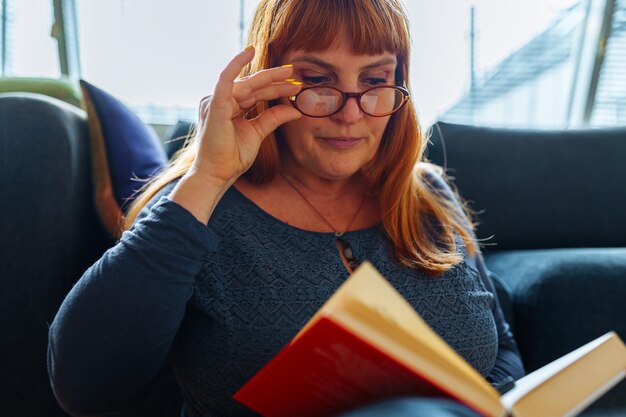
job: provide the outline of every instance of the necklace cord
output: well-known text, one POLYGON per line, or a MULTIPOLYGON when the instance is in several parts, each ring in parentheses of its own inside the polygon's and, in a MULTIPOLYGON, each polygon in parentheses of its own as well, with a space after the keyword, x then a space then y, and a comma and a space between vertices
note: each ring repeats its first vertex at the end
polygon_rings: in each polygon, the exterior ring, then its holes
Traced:
POLYGON ((359 206, 351 220, 344 231, 340 231, 335 228, 321 213, 306 197, 284 173, 280 172, 281 177, 287 182, 313 211, 317 216, 321 219, 334 231, 337 238, 341 237, 346 231, 347 233, 361 211, 366 199, 366 196, 363 197, 359 206))

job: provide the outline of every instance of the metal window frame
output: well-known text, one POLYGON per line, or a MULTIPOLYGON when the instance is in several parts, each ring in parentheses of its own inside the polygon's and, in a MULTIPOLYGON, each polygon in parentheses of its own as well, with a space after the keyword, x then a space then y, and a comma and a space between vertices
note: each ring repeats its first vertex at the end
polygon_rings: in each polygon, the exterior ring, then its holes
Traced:
POLYGON ((73 80, 79 79, 81 75, 80 57, 76 0, 53 0, 53 5, 54 21, 51 34, 57 40, 60 69, 63 76, 73 80))
POLYGON ((10 0, 1 0, 0 3, 0 76, 5 76, 8 71, 9 58, 8 47, 8 26, 9 12, 8 8, 10 0))
POLYGON ((583 119, 583 126, 589 126, 594 108, 597 94, 600 76, 605 60, 606 50, 611 34, 614 12, 615 12, 616 0, 606 0, 602 24, 598 41, 596 47, 596 52, 591 75, 583 119))

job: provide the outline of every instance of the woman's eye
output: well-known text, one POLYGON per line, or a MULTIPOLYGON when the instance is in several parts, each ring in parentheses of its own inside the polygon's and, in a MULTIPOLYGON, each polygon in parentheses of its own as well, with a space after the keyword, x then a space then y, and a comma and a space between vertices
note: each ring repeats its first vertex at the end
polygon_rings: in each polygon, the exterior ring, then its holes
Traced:
POLYGON ((384 78, 376 78, 372 77, 374 78, 368 78, 364 80, 366 84, 374 86, 383 85, 387 84, 387 80, 384 78))
POLYGON ((302 79, 305 83, 310 84, 319 84, 331 81, 332 80, 328 77, 324 76, 303 76, 302 79))

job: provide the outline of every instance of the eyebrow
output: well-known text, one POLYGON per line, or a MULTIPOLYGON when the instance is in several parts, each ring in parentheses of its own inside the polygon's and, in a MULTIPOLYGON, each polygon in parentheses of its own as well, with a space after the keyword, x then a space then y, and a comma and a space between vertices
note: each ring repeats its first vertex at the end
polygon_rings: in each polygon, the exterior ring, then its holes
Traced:
MULTIPOLYGON (((338 70, 338 68, 332 64, 316 57, 308 55, 302 55, 296 57, 291 60, 291 62, 307 62, 315 64, 319 66, 327 68, 336 73, 338 70)), ((391 64, 396 64, 397 62, 395 58, 388 57, 364 66, 361 70, 374 68, 379 66, 391 64)))

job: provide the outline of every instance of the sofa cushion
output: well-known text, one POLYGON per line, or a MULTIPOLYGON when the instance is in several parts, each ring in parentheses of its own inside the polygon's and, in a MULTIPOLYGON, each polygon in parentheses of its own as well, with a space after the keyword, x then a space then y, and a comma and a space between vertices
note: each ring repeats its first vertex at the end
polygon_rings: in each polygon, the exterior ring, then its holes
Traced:
POLYGON ((87 111, 91 135, 95 204, 101 219, 109 232, 115 236, 119 236, 125 211, 144 182, 163 168, 167 162, 166 155, 154 130, 147 126, 125 105, 113 96, 81 79, 80 83, 87 111))
MULTIPOLYGON (((492 254, 486 257, 487 266, 509 286, 513 302, 516 339, 527 371, 532 371, 611 330, 616 331, 621 338, 626 340, 626 248, 579 248, 568 249, 505 251, 492 254)), ((626 395, 626 383, 622 382, 594 407, 623 406, 626 395)))
POLYGON ((97 259, 112 242, 100 226, 91 201, 89 143, 86 116, 82 110, 56 99, 37 94, 0 94, 0 189, 3 197, 0 206, 0 303, 1 307, 0 330, 0 399, 2 405, 1 416, 25 416, 68 417, 58 406, 51 390, 46 368, 46 352, 48 327, 66 294, 87 267, 97 259))
POLYGON ((188 138, 193 134, 195 127, 193 123, 186 121, 178 121, 175 125, 170 128, 165 136, 165 140, 164 145, 166 154, 168 159, 171 159, 179 150, 183 148, 188 138))
POLYGON ((428 158, 449 172, 462 195, 478 213, 478 238, 494 237, 488 241, 497 245, 488 247, 488 251, 527 248, 537 249, 555 247, 626 247, 626 194, 623 190, 626 179, 626 169, 622 159, 626 152, 626 128, 562 131, 526 130, 476 127, 443 123, 437 123, 432 129, 432 135, 428 150, 428 158))
MULTIPOLYGON (((102 228, 93 205, 92 194, 90 148, 87 118, 84 111, 53 98, 31 93, 0 94, 0 188, 3 198, 0 207, 0 304, 2 308, 0 322, 0 399, 3 416, 26 416, 69 417, 57 403, 51 388, 46 366, 46 352, 49 326, 67 293, 82 274, 115 240, 102 228)), ((180 416, 182 402, 180 391, 170 368, 165 367, 144 400, 134 408, 111 417, 180 416)))

